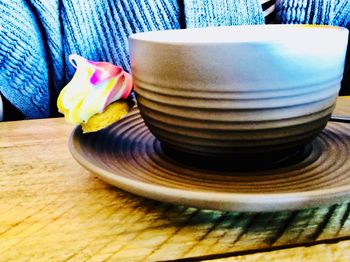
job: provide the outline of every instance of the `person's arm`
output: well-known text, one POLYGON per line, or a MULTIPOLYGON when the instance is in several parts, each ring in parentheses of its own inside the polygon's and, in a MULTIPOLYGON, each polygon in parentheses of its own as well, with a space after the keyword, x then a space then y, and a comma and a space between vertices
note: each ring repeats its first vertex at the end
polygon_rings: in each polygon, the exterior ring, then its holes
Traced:
MULTIPOLYGON (((1 62, 0 79, 0 89, 2 104, 2 112, 3 121, 23 119, 40 118, 48 117, 50 114, 50 98, 54 95, 53 84, 56 79, 50 78, 51 59, 48 58, 49 54, 46 43, 51 41, 42 30, 42 26, 48 20, 55 20, 47 26, 59 25, 59 19, 49 19, 55 10, 47 8, 45 19, 39 15, 39 9, 46 7, 38 1, 22 1, 0 0, 0 14, 7 14, 5 15, 0 15, 0 43, 0 58, 1 62), (20 113, 21 118, 14 119, 16 109, 20 113)), ((57 1, 43 1, 46 2, 59 2, 57 1)), ((57 42, 61 43, 59 37, 57 42)))

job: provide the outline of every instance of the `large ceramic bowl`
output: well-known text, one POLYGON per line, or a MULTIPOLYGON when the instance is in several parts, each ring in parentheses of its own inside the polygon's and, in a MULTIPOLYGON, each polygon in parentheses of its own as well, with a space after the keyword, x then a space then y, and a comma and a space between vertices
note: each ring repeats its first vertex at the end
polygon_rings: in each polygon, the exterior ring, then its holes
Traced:
POLYGON ((197 155, 212 156, 220 156, 287 151, 306 144, 324 128, 333 110, 343 74, 348 32, 345 28, 326 26, 285 25, 264 25, 262 26, 242 26, 215 28, 177 30, 141 33, 132 35, 129 40, 132 69, 136 95, 141 115, 151 132, 165 145, 179 151, 197 155))

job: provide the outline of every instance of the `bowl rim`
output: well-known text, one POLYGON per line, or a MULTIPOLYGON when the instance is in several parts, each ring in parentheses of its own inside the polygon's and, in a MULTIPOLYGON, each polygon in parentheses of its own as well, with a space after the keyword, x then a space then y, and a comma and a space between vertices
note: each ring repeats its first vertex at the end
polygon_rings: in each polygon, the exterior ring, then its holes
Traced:
POLYGON ((330 25, 298 24, 263 24, 261 25, 240 25, 215 27, 195 28, 175 29, 154 31, 142 32, 131 34, 128 38, 130 42, 140 42, 152 44, 175 45, 196 45, 209 44, 232 43, 254 43, 274 41, 288 41, 295 36, 305 42, 305 38, 310 39, 314 39, 314 41, 320 41, 314 38, 320 38, 325 39, 325 37, 330 38, 330 34, 343 34, 348 35, 349 31, 347 28, 338 26, 330 25))

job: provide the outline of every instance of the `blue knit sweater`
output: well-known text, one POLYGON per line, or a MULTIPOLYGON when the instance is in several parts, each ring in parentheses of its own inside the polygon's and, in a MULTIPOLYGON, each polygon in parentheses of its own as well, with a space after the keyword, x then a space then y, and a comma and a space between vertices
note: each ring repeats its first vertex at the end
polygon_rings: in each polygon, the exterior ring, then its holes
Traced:
MULTIPOLYGON (((246 24, 259 24, 264 23, 263 12, 259 0, 104 0, 0 0, 0 93, 28 119, 54 116, 57 112, 55 101, 60 90, 71 78, 75 70, 68 62, 68 54, 76 53, 92 60, 108 61, 121 66, 126 70, 130 71, 127 41, 129 35, 136 32, 183 28, 188 27, 199 27, 246 24)), ((304 14, 306 10, 310 10, 309 5, 315 10, 322 4, 315 4, 316 0, 278 0, 280 22, 292 22, 304 14), (298 7, 302 10, 295 12, 298 7)), ((332 9, 350 8, 347 0, 317 0, 321 3, 331 2, 337 3, 332 9)), ((346 17, 339 12, 332 19, 346 26, 349 20, 349 11, 346 17)), ((319 22, 319 20, 304 19, 300 22, 319 22)), ((320 16, 327 16, 330 10, 326 9, 320 16)))

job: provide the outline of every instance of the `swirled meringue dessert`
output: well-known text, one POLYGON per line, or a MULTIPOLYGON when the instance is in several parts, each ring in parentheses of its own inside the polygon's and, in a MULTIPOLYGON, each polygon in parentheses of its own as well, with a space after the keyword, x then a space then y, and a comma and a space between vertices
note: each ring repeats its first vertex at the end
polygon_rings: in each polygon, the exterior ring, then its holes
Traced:
POLYGON ((120 67, 107 62, 96 62, 88 60, 78 55, 73 54, 69 56, 69 61, 77 69, 72 79, 60 92, 57 102, 58 110, 64 115, 67 122, 81 125, 84 133, 93 132, 100 130, 117 121, 128 113, 134 104, 130 96, 132 91, 133 85, 131 76, 120 67))

